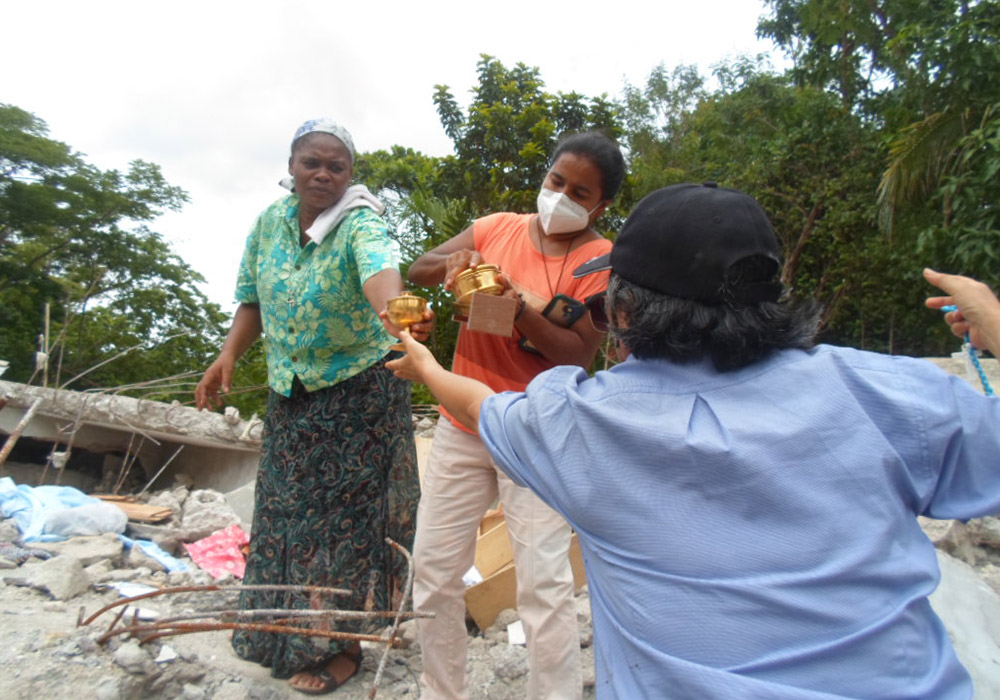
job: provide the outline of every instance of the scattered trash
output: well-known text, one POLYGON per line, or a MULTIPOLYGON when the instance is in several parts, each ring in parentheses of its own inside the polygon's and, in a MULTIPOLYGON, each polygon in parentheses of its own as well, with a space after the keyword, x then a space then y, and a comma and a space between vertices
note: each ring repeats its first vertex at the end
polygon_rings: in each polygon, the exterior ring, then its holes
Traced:
POLYGON ((508 640, 508 644, 513 645, 526 645, 526 637, 522 622, 520 619, 507 626, 508 640))
MULTIPOLYGON (((150 590, 109 604, 86 618, 82 608, 77 623, 81 627, 88 626, 110 610, 118 609, 106 631, 94 640, 101 646, 114 638, 132 637, 137 643, 135 648, 164 637, 220 630, 251 630, 279 634, 293 634, 322 638, 374 643, 385 645, 368 698, 374 698, 381 682, 389 652, 392 648, 406 646, 399 636, 401 622, 405 619, 434 616, 428 613, 408 612, 413 578, 413 559, 406 549, 387 538, 385 542, 406 559, 408 567, 399 607, 396 611, 309 609, 259 609, 249 610, 233 609, 202 611, 146 622, 141 616, 142 609, 133 605, 138 601, 179 593, 205 593, 223 591, 237 592, 243 590, 295 590, 330 595, 347 595, 352 591, 327 587, 287 585, 185 586, 150 590), (368 634, 348 632, 331 629, 330 622, 338 620, 369 620, 390 617, 394 622, 384 634, 368 634)), ((115 662, 127 666, 117 657, 130 642, 118 647, 115 662)), ((119 590, 136 590, 118 583, 112 586, 119 590)))
POLYGON ((467 589, 468 588, 483 582, 485 579, 474 564, 463 576, 463 582, 467 589))
POLYGON ((21 547, 14 543, 0 542, 0 558, 2 558, 20 565, 32 557, 36 557, 45 560, 51 558, 52 554, 45 550, 21 547))
POLYGON ((114 504, 125 513, 129 521, 156 523, 169 519, 174 514, 171 508, 140 503, 134 497, 102 494, 95 497, 102 501, 114 504))
POLYGON ((122 597, 130 598, 153 593, 160 590, 159 588, 139 583, 124 581, 126 582, 114 582, 107 585, 111 588, 117 590, 122 597))
POLYGON ((154 542, 147 540, 131 539, 124 535, 119 535, 119 539, 124 543, 127 548, 138 546, 145 554, 159 562, 168 572, 187 571, 188 567, 185 563, 169 554, 154 542))
POLYGON ((23 542, 46 542, 61 541, 77 535, 94 535, 109 532, 119 534, 125 531, 127 516, 118 508, 87 495, 75 488, 67 486, 47 486, 33 487, 25 485, 16 485, 11 477, 2 477, 0 481, 0 511, 6 517, 12 517, 21 532, 23 542))
POLYGON ((185 543, 184 547, 195 564, 207 571, 217 580, 228 574, 240 579, 244 576, 246 563, 244 549, 249 543, 249 535, 238 525, 231 525, 193 543, 185 543))
POLYGON ((173 662, 178 658, 178 654, 173 648, 168 645, 163 645, 160 650, 160 651, 155 660, 155 664, 164 664, 173 662))
POLYGON ((160 613, 155 610, 148 608, 135 607, 131 606, 126 606, 123 617, 127 619, 143 621, 152 621, 157 619, 160 617, 160 613))

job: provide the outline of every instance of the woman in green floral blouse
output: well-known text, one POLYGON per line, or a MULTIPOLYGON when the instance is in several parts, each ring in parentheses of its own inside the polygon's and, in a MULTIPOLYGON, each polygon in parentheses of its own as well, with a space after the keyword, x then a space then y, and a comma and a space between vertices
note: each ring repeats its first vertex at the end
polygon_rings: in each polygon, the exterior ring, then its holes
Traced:
MULTIPOLYGON (((308 121, 296 131, 288 164, 294 191, 264 210, 248 236, 235 295, 240 305, 218 359, 207 369, 195 392, 198 408, 221 404, 220 391, 227 394, 236 361, 263 332, 270 387, 245 583, 318 585, 351 589, 353 594, 334 601, 337 608, 361 610, 368 595, 374 595, 376 609, 388 609, 405 565, 383 541, 387 536, 410 549, 419 490, 407 384, 383 367, 398 329, 378 317, 388 300, 404 290, 395 249, 382 216, 383 205, 361 185, 351 186, 355 153, 351 137, 343 127, 326 119, 308 121)), ((273 676, 291 679, 292 688, 311 694, 330 691, 355 674, 361 665, 360 647, 340 641, 314 643, 315 638, 242 631, 235 634, 232 642, 239 656, 271 667, 273 676)), ((241 602, 244 608, 311 608, 313 603, 306 593, 245 593, 241 602)), ((431 312, 411 332, 425 340, 433 324, 431 312)))

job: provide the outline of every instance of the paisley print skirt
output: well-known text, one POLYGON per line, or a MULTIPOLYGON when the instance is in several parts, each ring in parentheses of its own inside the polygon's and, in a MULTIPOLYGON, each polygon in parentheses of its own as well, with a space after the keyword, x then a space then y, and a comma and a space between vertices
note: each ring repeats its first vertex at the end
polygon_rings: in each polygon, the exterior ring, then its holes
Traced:
MULTIPOLYGON (((309 394, 296 380, 291 398, 270 392, 265 420, 261 460, 256 483, 254 518, 244 583, 316 585, 351 589, 351 595, 325 599, 318 607, 362 611, 370 595, 377 610, 391 610, 395 587, 404 585, 406 560, 384 542, 387 536, 411 551, 419 491, 408 382, 395 378, 382 362, 334 386, 309 394)), ((237 631, 232 642, 238 656, 271 667, 273 676, 283 678, 319 666, 347 647, 347 642, 305 636, 237 631)), ((310 596, 306 593, 243 592, 240 603, 244 609, 269 608, 310 609, 310 596)), ((362 631, 358 623, 336 621, 335 629, 353 632, 362 631)))

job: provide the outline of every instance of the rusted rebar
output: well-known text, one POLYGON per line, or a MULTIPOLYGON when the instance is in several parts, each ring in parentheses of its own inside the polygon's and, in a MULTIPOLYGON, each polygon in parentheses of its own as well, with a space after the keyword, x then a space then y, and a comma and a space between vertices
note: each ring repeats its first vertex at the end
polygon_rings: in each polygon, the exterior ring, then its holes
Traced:
MULTIPOLYGON (((285 622, 296 620, 307 620, 311 618, 319 618, 335 620, 360 620, 395 617, 399 611, 375 611, 292 609, 225 609, 227 610, 206 611, 156 620, 160 624, 210 618, 217 618, 222 622, 234 622, 242 619, 251 620, 258 618, 283 618, 285 622)), ((428 618, 433 617, 433 613, 408 612, 402 614, 409 619, 420 617, 428 618)))
POLYGON ((270 584, 182 586, 161 589, 115 601, 86 618, 83 608, 79 612, 78 626, 86 626, 110 610, 121 607, 108 629, 96 640, 100 645, 117 636, 132 635, 142 644, 166 637, 202 632, 236 630, 325 638, 357 643, 368 642, 384 645, 384 650, 376 671, 369 698, 374 700, 383 675, 390 650, 402 644, 397 637, 401 620, 434 617, 434 613, 407 612, 411 600, 414 565, 410 552, 389 538, 385 542, 406 558, 407 572, 398 609, 394 611, 372 610, 369 603, 364 611, 308 609, 224 609, 185 614, 151 622, 140 623, 136 607, 130 623, 126 614, 128 606, 141 600, 177 593, 194 593, 256 591, 289 591, 309 593, 312 598, 328 595, 351 595, 349 590, 321 586, 270 584), (377 634, 355 633, 329 629, 330 622, 336 620, 371 620, 393 617, 393 622, 387 633, 377 634), (253 621, 261 618, 274 618, 264 622, 253 621))
MULTIPOLYGON (((78 626, 86 626, 109 610, 142 600, 176 593, 199 592, 213 592, 270 591, 313 592, 335 595, 349 595, 351 591, 344 589, 319 586, 315 586, 280 584, 220 585, 208 585, 173 587, 161 589, 138 595, 121 599, 105 606, 86 619, 78 620, 78 626)), ((81 618, 84 613, 81 609, 81 618)))
POLYGON ((245 630, 287 635, 293 634, 357 642, 365 641, 386 644, 387 640, 382 635, 353 633, 334 630, 323 630, 307 627, 296 627, 279 624, 226 622, 214 623, 177 623, 163 624, 159 623, 139 624, 109 630, 96 640, 101 645, 113 637, 128 634, 136 637, 143 644, 165 637, 200 632, 227 630, 245 630), (146 636, 145 632, 152 632, 146 636))
POLYGON ((386 538, 386 542, 404 556, 407 562, 407 574, 404 585, 401 598, 394 622, 389 632, 387 645, 377 668, 371 691, 369 695, 370 700, 374 699, 387 661, 389 649, 393 646, 399 628, 400 620, 411 597, 412 581, 414 570, 413 559, 408 551, 390 538, 386 538))

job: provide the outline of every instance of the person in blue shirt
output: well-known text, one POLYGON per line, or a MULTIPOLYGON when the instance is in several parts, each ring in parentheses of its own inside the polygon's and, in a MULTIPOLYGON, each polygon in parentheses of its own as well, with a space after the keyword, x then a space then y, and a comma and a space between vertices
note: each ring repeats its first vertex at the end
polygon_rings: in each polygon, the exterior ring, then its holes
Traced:
POLYGON ((403 335, 408 355, 387 365, 399 376, 425 382, 452 413, 478 431, 494 460, 515 482, 528 486, 572 524, 583 548, 593 610, 598 698, 768 699, 901 698, 969 699, 973 686, 928 598, 941 578, 934 549, 916 516, 966 519, 1000 511, 1000 403, 926 362, 813 343, 819 311, 814 303, 791 301, 780 282, 779 244, 765 213, 747 194, 708 183, 677 185, 656 191, 636 205, 609 254, 577 268, 576 275, 611 269, 607 295, 589 300, 592 323, 607 321, 624 362, 591 378, 579 368, 557 367, 538 376, 524 391, 493 394, 485 385, 445 372, 424 348, 403 335))

